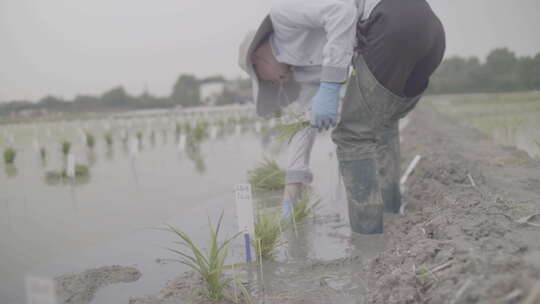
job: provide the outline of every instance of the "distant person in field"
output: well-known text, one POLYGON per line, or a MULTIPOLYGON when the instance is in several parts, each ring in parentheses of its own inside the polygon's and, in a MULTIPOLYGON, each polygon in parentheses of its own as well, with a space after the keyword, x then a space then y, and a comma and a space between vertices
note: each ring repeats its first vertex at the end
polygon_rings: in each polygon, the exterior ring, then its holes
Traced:
POLYGON ((293 135, 287 148, 289 162, 286 173, 286 186, 283 204, 284 214, 290 213, 291 208, 299 199, 304 185, 310 183, 313 177, 309 168, 309 157, 317 131, 333 128, 332 139, 336 144, 340 172, 343 178, 347 194, 352 231, 363 234, 383 233, 383 211, 398 213, 402 206, 399 185, 400 162, 398 122, 414 108, 428 85, 430 77, 442 60, 445 49, 445 34, 442 24, 425 0, 277 0, 257 31, 246 38, 241 49, 240 64, 252 79, 257 113, 262 116, 281 115, 287 120, 309 121, 310 125, 293 135), (348 82, 339 122, 338 115, 341 87, 348 82))

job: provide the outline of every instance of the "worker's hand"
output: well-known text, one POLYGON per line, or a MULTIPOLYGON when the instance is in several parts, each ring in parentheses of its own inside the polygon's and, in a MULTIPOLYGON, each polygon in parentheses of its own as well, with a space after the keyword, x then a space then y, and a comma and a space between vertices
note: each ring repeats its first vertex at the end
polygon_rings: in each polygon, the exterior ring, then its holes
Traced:
POLYGON ((330 82, 321 82, 320 87, 316 94, 312 99, 311 118, 311 126, 320 130, 324 129, 328 129, 331 127, 335 127, 337 123, 337 117, 339 97, 340 89, 342 84, 330 82))

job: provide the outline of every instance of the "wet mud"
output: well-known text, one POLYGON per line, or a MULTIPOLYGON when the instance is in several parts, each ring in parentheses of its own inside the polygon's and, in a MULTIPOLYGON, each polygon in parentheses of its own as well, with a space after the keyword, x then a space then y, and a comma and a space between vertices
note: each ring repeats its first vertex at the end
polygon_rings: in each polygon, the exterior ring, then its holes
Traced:
POLYGON ((90 303, 98 289, 111 284, 124 283, 128 283, 136 281, 141 277, 141 272, 133 267, 124 267, 116 265, 87 270, 78 274, 66 274, 55 278, 57 302, 62 303, 66 303, 81 304, 90 303))
MULTIPOLYGON (((513 148, 500 146, 479 132, 440 114, 429 105, 421 105, 411 115, 411 122, 402 135, 402 170, 417 154, 423 157, 407 182, 404 199, 407 203, 404 215, 385 215, 384 237, 352 235, 337 215, 330 212, 319 214, 304 227, 300 227, 296 234, 286 235, 288 246, 301 246, 302 233, 312 233, 313 225, 333 228, 324 230, 324 237, 349 241, 352 247, 340 259, 319 260, 300 250, 292 250, 297 256, 263 264, 263 277, 257 267, 241 269, 227 275, 240 275, 257 303, 519 303, 528 297, 533 299, 531 303, 540 303, 540 298, 534 299, 535 287, 540 280, 540 230, 537 217, 532 217, 529 223, 522 220, 540 212, 540 162, 513 148)), ((202 287, 200 279, 190 271, 172 280, 154 295, 129 300, 131 304, 166 303, 207 303, 196 291, 202 287)), ((111 279, 104 275, 87 281, 89 286, 73 288, 79 284, 84 285, 83 275, 73 277, 80 283, 74 284, 63 278, 59 288, 65 303, 87 303, 92 290, 102 285, 100 281, 111 283, 111 279)), ((122 281, 123 276, 110 274, 114 281, 122 281)))

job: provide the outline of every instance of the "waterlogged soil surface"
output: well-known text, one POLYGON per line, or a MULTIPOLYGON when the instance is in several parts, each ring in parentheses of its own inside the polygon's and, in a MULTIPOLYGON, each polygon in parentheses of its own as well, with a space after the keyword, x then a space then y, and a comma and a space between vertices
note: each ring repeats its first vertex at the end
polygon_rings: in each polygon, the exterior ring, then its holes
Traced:
MULTIPOLYGON (((526 299, 533 303, 540 303, 538 288, 540 280, 540 221, 534 216, 526 223, 524 219, 540 212, 540 162, 515 149, 498 145, 481 133, 441 115, 425 104, 414 111, 410 124, 403 132, 402 154, 404 167, 418 154, 423 157, 408 181, 405 196, 407 206, 405 216, 386 216, 384 237, 351 235, 345 217, 343 193, 323 196, 321 211, 294 232, 288 231, 284 236, 287 242, 274 262, 263 263, 262 272, 258 266, 228 271, 227 275, 239 278, 254 297, 254 303, 519 303, 526 299), (325 252, 341 251, 341 258, 325 258, 325 252)), ((208 303, 197 291, 202 287, 200 279, 192 273, 186 271, 152 294, 142 297, 132 297, 129 303, 208 303)), ((64 295, 75 294, 80 288, 71 289, 68 283, 60 293, 64 295)), ((95 276, 88 280, 88 290, 104 283, 95 284, 95 276)), ((86 303, 82 297, 81 301, 64 303, 86 303)), ((234 287, 228 290, 234 295, 234 287)))

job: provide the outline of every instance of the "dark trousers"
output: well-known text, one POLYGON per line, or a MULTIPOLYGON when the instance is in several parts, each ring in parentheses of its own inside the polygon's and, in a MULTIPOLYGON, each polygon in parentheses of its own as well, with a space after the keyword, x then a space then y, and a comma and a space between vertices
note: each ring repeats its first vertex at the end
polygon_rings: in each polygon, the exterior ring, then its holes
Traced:
POLYGON ((386 88, 397 95, 411 97, 422 93, 428 85, 429 78, 441 62, 445 51, 445 33, 442 24, 425 0, 382 0, 373 10, 369 19, 358 24, 358 51, 364 58, 370 70, 377 80, 386 88))
POLYGON ((399 120, 409 113, 416 105, 428 84, 430 76, 440 63, 444 50, 444 32, 439 21, 424 0, 382 0, 375 9, 367 22, 360 24, 359 53, 354 62, 355 74, 349 80, 340 121, 332 134, 332 139, 336 143, 340 172, 343 178, 347 194, 350 222, 353 231, 364 234, 383 233, 383 211, 398 213, 401 206, 399 182, 400 169, 399 120))

